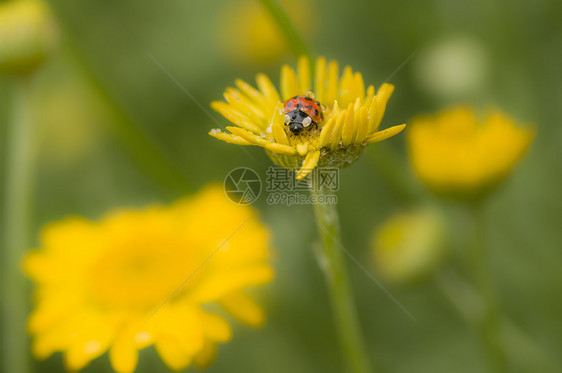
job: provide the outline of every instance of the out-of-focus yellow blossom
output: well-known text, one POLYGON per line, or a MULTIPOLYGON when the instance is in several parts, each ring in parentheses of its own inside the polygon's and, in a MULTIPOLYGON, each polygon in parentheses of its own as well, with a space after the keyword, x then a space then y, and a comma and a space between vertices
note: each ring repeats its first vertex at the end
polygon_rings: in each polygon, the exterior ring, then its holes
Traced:
POLYGON ((443 255, 445 229, 443 219, 437 211, 428 209, 420 209, 407 213, 397 214, 386 221, 374 231, 371 242, 371 246, 376 268, 379 273, 390 281, 404 282, 420 278, 433 270, 443 255))
POLYGON ((526 151, 534 137, 534 129, 530 127, 517 127, 513 120, 496 110, 490 111, 481 121, 478 117, 475 109, 467 106, 460 106, 448 109, 434 116, 420 116, 413 119, 407 137, 410 159, 414 169, 421 180, 436 193, 461 198, 472 198, 480 196, 503 180, 526 151))
POLYGON ((33 0, 24 0, 20 1, 11 1, 0 3, 0 72, 12 74, 27 74, 33 71, 43 63, 52 51, 56 43, 56 28, 49 11, 42 2, 33 0))
MULTIPOLYGON (((242 64, 265 64, 277 61, 291 50, 282 32, 270 13, 266 11, 259 1, 253 0, 241 0, 225 5, 222 9, 222 13, 219 18, 218 37, 224 51, 232 61, 242 64)), ((313 31, 317 13, 309 0, 283 0, 278 2, 286 9, 299 9, 295 12, 291 12, 291 18, 299 29, 308 34, 313 31)))
POLYGON ((205 305, 217 303, 234 316, 253 327, 264 323, 264 312, 245 292, 246 288, 267 283, 272 279, 273 270, 269 264, 269 233, 250 207, 237 205, 229 201, 220 186, 208 186, 194 197, 178 201, 167 207, 150 207, 143 210, 120 210, 107 215, 98 223, 75 217, 47 226, 42 233, 41 248, 28 254, 24 261, 25 272, 34 280, 36 287, 34 297, 36 306, 29 319, 28 328, 33 337, 33 353, 38 358, 45 358, 57 351, 63 351, 67 369, 78 370, 108 350, 112 367, 118 372, 133 372, 137 364, 139 350, 152 344, 169 368, 180 370, 192 364, 204 366, 212 362, 218 342, 228 341, 231 337, 231 329, 224 318, 205 309, 205 305))
POLYGON ((256 78, 258 89, 241 80, 236 80, 235 84, 237 88, 227 88, 224 94, 226 102, 213 102, 212 107, 235 125, 226 127, 230 133, 223 132, 219 129, 212 129, 210 135, 226 142, 241 145, 255 145, 265 148, 267 153, 276 164, 288 168, 300 169, 295 178, 303 180, 316 166, 325 167, 344 167, 350 165, 357 159, 368 144, 384 140, 398 133, 404 128, 405 124, 378 131, 388 100, 394 89, 393 85, 384 83, 376 93, 373 84, 366 88, 361 74, 346 66, 340 78, 336 60, 328 62, 322 57, 317 59, 313 75, 308 58, 300 57, 297 71, 286 65, 281 68, 280 94, 267 75, 258 74, 256 78), (284 123, 284 102, 295 95, 312 95, 324 106, 323 113, 324 118, 317 128, 307 129, 297 135, 293 134, 284 123))

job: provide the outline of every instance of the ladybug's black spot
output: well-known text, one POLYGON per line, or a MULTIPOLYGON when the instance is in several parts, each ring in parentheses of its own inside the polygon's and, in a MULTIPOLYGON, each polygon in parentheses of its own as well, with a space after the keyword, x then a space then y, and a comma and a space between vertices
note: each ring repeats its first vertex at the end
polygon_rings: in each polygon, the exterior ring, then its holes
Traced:
POLYGON ((315 109, 314 108, 312 112, 315 117, 318 113, 319 112, 315 109))
POLYGON ((302 103, 301 105, 300 103, 296 105, 296 108, 299 109, 302 107, 302 103))
POLYGON ((318 105, 320 107, 321 106, 319 101, 315 101, 316 105, 318 105))
POLYGON ((313 110, 313 106, 311 105, 307 105, 305 106, 311 110, 313 110))
POLYGON ((303 98, 308 101, 313 101, 312 98, 311 98, 307 96, 308 97, 303 98))

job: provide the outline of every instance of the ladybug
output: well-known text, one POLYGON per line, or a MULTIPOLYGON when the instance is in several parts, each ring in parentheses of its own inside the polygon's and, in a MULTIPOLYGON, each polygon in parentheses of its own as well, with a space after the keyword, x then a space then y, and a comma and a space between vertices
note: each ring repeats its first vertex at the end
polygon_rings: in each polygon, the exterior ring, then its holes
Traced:
POLYGON ((291 132, 296 135, 300 134, 304 129, 313 125, 317 126, 323 119, 323 115, 320 103, 309 96, 299 95, 291 98, 285 102, 284 107, 285 115, 284 124, 289 126, 291 132))

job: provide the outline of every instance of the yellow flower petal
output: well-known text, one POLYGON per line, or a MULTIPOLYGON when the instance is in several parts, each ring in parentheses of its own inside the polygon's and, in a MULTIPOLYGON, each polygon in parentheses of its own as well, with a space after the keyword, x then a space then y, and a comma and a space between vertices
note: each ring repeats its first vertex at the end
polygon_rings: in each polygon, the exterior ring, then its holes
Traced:
POLYGON ((138 352, 135 346, 133 334, 129 331, 123 331, 117 336, 110 349, 109 356, 113 369, 119 373, 130 373, 135 370, 138 360, 138 352))
POLYGON ((304 161, 302 166, 298 172, 296 176, 296 180, 301 180, 305 178, 307 175, 311 173, 313 169, 317 166, 320 156, 320 151, 313 151, 315 152, 308 153, 304 161))
POLYGON ((220 342, 225 342, 229 341, 232 337, 232 331, 228 323, 221 317, 211 313, 205 312, 201 312, 202 323, 204 327, 204 332, 207 338, 213 341, 220 342))
POLYGON ((341 79, 339 91, 340 103, 344 106, 348 105, 350 102, 352 105, 357 97, 356 94, 356 89, 355 80, 353 76, 352 69, 350 66, 346 66, 341 79))
POLYGON ((159 344, 162 348, 162 343, 173 343, 187 355, 192 355, 202 348, 204 341, 204 321, 201 316, 203 312, 187 302, 184 304, 168 304, 161 308, 158 313, 154 315, 146 322, 152 334, 154 334, 154 341, 156 348, 159 344))
POLYGON ((259 133, 264 130, 258 126, 254 123, 247 117, 243 115, 235 109, 230 105, 223 102, 215 101, 211 103, 211 107, 222 115, 231 122, 237 125, 242 128, 254 133, 259 133))
POLYGON ((221 299, 220 303, 227 312, 241 321, 252 327, 261 327, 265 322, 265 315, 261 307, 251 298, 247 295, 241 292, 235 292, 227 295, 221 299))
POLYGON ((326 60, 323 56, 316 59, 315 78, 315 85, 314 83, 315 89, 316 99, 321 102, 325 102, 325 97, 326 75, 326 60))
POLYGON ((377 132, 367 137, 365 141, 368 145, 369 144, 385 140, 397 134, 403 130, 406 126, 406 124, 404 124, 400 125, 394 126, 384 130, 377 132))
POLYGON ((227 88, 223 95, 225 99, 230 105, 231 110, 235 111, 245 117, 258 127, 258 128, 263 129, 264 127, 265 119, 270 113, 265 114, 260 107, 256 106, 250 99, 243 95, 237 90, 233 88, 227 88))
POLYGON ((38 333, 46 331, 67 320, 70 316, 74 314, 77 308, 79 307, 76 301, 64 295, 60 295, 56 297, 50 297, 32 312, 28 320, 27 328, 30 333, 38 333))
POLYGON ((80 317, 81 328, 80 333, 76 333, 65 355, 65 364, 68 369, 72 371, 76 371, 81 369, 85 366, 92 360, 102 355, 109 347, 114 337, 117 325, 111 320, 103 316, 96 312, 90 311, 82 313, 80 317))
POLYGON ((322 131, 320 137, 319 145, 321 148, 324 147, 328 146, 330 142, 332 133, 337 121, 337 115, 332 115, 329 119, 326 124, 322 127, 322 131))
POLYGON ((223 273, 216 273, 213 277, 202 283, 189 295, 189 299, 198 303, 209 302, 215 299, 219 298, 232 291, 240 288, 244 285, 260 285, 269 282, 273 277, 274 273, 271 267, 262 265, 263 266, 249 267, 241 271, 231 271, 229 272, 225 269, 223 273))
POLYGON ((251 143, 239 136, 221 131, 220 129, 214 129, 209 132, 209 136, 210 135, 218 139, 228 143, 239 145, 252 145, 252 143, 251 143))
POLYGON ((328 67, 328 85, 326 91, 326 95, 325 99, 327 105, 333 102, 337 99, 339 82, 338 73, 338 63, 335 61, 330 61, 328 67))
POLYGON ((303 94, 312 89, 311 80, 310 66, 310 62, 308 58, 303 56, 298 59, 298 84, 300 93, 303 94))
POLYGON ((211 342, 207 341, 204 346, 202 350, 198 352, 199 353, 195 356, 194 363, 195 367, 199 369, 205 369, 209 367, 215 359, 217 354, 217 349, 216 344, 211 342))
POLYGON ((285 130, 284 119, 284 106, 282 102, 278 102, 276 107, 273 113, 273 116, 271 120, 272 126, 272 133, 274 137, 276 142, 283 145, 289 145, 289 141, 285 130))
POLYGON ((394 86, 385 82, 379 89, 375 97, 376 97, 377 108, 376 111, 371 119, 370 125, 370 134, 377 130, 381 122, 384 115, 387 102, 394 90, 394 86))
POLYGON ((241 137, 247 141, 255 145, 262 146, 264 146, 270 143, 270 141, 259 136, 245 129, 239 127, 229 126, 226 129, 236 135, 241 137))
POLYGON ((344 109, 339 115, 337 119, 337 121, 334 128, 331 140, 331 148, 335 149, 339 147, 342 140, 342 134, 345 122, 347 118, 346 112, 344 109))
POLYGON ((347 148, 352 142, 355 136, 356 130, 355 121, 355 117, 356 111, 353 103, 349 103, 348 107, 344 114, 345 118, 343 123, 342 136, 342 145, 347 148))
POLYGON ((268 99, 259 91, 246 82, 240 79, 236 79, 235 84, 238 88, 242 92, 254 102, 258 105, 265 105, 268 99))
POLYGON ((176 371, 179 371, 184 369, 190 365, 192 361, 194 356, 186 353, 175 341, 171 340, 157 340, 155 343, 155 348, 158 353, 167 366, 176 371))
POLYGON ((269 103, 275 105, 281 98, 277 90, 274 85, 268 77, 264 74, 257 74, 256 78, 256 82, 260 90, 267 99, 269 103))
POLYGON ((272 142, 264 145, 264 148, 269 150, 275 153, 281 154, 289 156, 293 156, 297 154, 297 150, 294 148, 290 146, 272 142))
POLYGON ((74 336, 74 330, 80 323, 80 316, 70 315, 68 319, 56 325, 56 328, 51 328, 42 332, 32 343, 32 354, 38 359, 44 359, 48 357, 57 350, 65 350, 70 346, 74 336))
POLYGON ((355 90, 356 97, 357 97, 362 101, 364 100, 365 96, 365 86, 363 78, 361 73, 357 72, 355 74, 354 72, 355 88, 356 92, 355 90))
POLYGON ((362 106, 357 113, 356 121, 357 130, 355 138, 352 143, 359 144, 363 143, 366 138, 369 134, 368 111, 367 107, 362 106))
POLYGON ((204 346, 205 342, 205 338, 203 333, 204 321, 201 316, 202 312, 194 310, 191 306, 173 306, 167 307, 149 321, 156 335, 154 342, 154 347, 165 363, 171 368, 175 370, 180 370, 185 368, 192 363, 194 355, 198 353, 204 346))
POLYGON ((287 65, 283 65, 281 72, 281 88, 282 100, 286 101, 290 98, 299 94, 299 89, 295 72, 292 68, 287 65))
POLYGON ((308 145, 310 145, 306 142, 302 143, 298 143, 296 147, 297 152, 300 156, 304 156, 307 154, 308 150, 308 145))

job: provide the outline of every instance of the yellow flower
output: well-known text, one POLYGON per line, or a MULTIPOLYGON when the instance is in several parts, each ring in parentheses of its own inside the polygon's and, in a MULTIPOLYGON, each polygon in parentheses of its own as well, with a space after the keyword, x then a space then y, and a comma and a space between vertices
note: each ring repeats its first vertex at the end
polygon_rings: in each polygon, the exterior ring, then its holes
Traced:
POLYGON ((384 83, 375 94, 374 86, 365 87, 362 74, 355 72, 348 65, 344 70, 342 76, 338 77, 338 64, 334 61, 327 62, 323 56, 317 59, 313 75, 308 58, 301 57, 298 62, 297 72, 285 64, 281 70, 281 88, 279 92, 268 77, 259 73, 256 78, 258 89, 241 80, 235 81, 236 88, 227 88, 224 94, 226 102, 213 102, 211 106, 236 126, 225 127, 230 133, 223 132, 219 129, 213 129, 209 134, 226 142, 241 145, 255 145, 265 148, 267 153, 276 164, 288 168, 301 168, 296 176, 299 180, 305 178, 317 165, 321 167, 342 167, 352 164, 360 155, 366 145, 386 139, 398 133, 404 128, 405 124, 378 131, 388 100, 394 89, 392 85, 384 83), (317 128, 307 129, 295 136, 284 123, 284 102, 295 95, 305 95, 312 96, 324 106, 323 120, 317 128))
POLYGON ((519 159, 523 156, 534 137, 534 129, 527 127, 519 127, 509 118, 499 111, 490 111, 482 121, 478 119, 475 109, 465 106, 460 106, 448 109, 434 116, 421 116, 413 119, 407 138, 411 162, 415 171, 421 180, 436 193, 466 198, 480 196, 487 190, 494 187, 506 177, 519 159))
MULTIPOLYGON (((218 41, 229 60, 243 65, 254 64, 273 63, 289 53, 290 47, 278 25, 271 15, 257 0, 237 0, 236 2, 227 3, 221 9, 221 14, 217 21, 218 41)), ((279 5, 285 9, 299 9, 291 13, 291 17, 297 27, 308 35, 315 30, 316 17, 317 13, 314 8, 314 4, 307 0, 280 0, 279 5)))
POLYGON ((33 0, 0 2, 0 72, 14 74, 27 74, 33 71, 43 63, 52 51, 57 41, 55 25, 49 11, 42 2, 33 0))
POLYGON ((41 248, 25 256, 24 269, 36 284, 34 299, 36 306, 28 321, 28 328, 33 337, 33 353, 38 358, 45 358, 57 351, 63 351, 67 368, 77 371, 108 350, 112 366, 118 372, 133 372, 137 364, 139 350, 152 344, 169 368, 180 370, 191 364, 204 366, 212 361, 218 343, 231 339, 231 330, 224 318, 205 309, 205 305, 217 303, 235 317, 252 326, 260 326, 264 320, 263 310, 245 292, 245 288, 270 282, 274 272, 268 263, 269 232, 260 222, 252 208, 231 203, 219 186, 209 186, 192 198, 178 201, 167 207, 150 207, 143 210, 120 210, 107 215, 98 223, 76 217, 52 224, 42 231, 41 248))
POLYGON ((380 274, 391 281, 404 282, 417 279, 430 272, 443 256, 443 248, 445 231, 443 219, 437 211, 428 209, 421 209, 395 215, 386 221, 373 232, 371 246, 376 268, 380 274))

